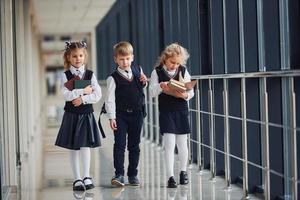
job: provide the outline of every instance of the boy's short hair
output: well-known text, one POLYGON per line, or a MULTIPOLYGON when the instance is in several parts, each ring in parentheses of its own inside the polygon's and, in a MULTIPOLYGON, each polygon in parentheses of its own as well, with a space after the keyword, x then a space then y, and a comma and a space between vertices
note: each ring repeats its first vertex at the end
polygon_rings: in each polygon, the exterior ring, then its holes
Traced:
POLYGON ((133 53, 133 49, 132 45, 129 42, 123 41, 121 42, 120 42, 114 45, 113 49, 114 51, 114 56, 118 56, 119 55, 123 56, 132 55, 133 53))

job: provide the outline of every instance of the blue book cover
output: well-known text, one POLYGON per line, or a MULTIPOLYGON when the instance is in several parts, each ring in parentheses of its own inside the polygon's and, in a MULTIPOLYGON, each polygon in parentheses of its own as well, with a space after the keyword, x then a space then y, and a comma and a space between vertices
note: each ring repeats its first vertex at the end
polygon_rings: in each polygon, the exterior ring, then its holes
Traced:
POLYGON ((91 80, 75 80, 74 83, 74 89, 82 89, 89 85, 91 85, 91 80))

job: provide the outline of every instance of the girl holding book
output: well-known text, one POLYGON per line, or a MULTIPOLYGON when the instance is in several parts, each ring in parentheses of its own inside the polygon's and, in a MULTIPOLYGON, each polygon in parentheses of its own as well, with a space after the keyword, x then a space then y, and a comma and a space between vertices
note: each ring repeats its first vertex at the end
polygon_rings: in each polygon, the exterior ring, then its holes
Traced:
POLYGON ((55 145, 68 149, 70 149, 70 161, 74 177, 73 188, 74 191, 82 191, 94 188, 93 182, 89 172, 90 168, 90 148, 94 148, 100 146, 100 142, 99 131, 93 113, 93 104, 99 101, 101 97, 101 89, 94 74, 91 70, 87 70, 85 66, 87 59, 87 44, 83 41, 79 42, 66 42, 66 46, 64 52, 64 65, 66 70, 62 75, 62 82, 61 91, 66 102, 64 109, 65 110, 55 145), (81 85, 80 80, 84 85, 85 80, 90 80, 90 85, 86 86, 83 88, 74 88, 74 82, 79 81, 77 85, 81 85), (80 165, 79 154, 82 162, 83 172, 83 177, 80 173, 80 165))
POLYGON ((174 155, 175 143, 177 146, 180 165, 180 172, 179 176, 180 180, 180 184, 184 185, 189 183, 187 172, 188 151, 187 142, 187 137, 190 132, 190 129, 188 115, 188 102, 194 95, 193 89, 187 90, 176 90, 176 88, 169 86, 170 79, 182 82, 190 82, 191 78, 185 66, 186 62, 189 57, 189 55, 186 49, 177 43, 172 43, 163 50, 154 69, 151 74, 150 85, 149 83, 150 96, 153 97, 158 96, 159 102, 159 120, 160 132, 163 136, 163 142, 165 150, 166 166, 168 182, 166 187, 173 188, 177 187, 174 175, 174 155))

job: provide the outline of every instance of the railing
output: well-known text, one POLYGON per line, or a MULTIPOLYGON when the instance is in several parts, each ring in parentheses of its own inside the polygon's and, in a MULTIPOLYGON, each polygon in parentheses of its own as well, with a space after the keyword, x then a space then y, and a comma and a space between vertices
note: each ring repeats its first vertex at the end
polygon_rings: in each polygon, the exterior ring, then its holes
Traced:
MULTIPOLYGON (((191 77, 198 80, 195 90, 194 104, 195 108, 190 107, 190 115, 196 115, 191 123, 196 130, 192 130, 194 139, 189 138, 189 148, 192 144, 197 146, 197 164, 200 170, 204 170, 203 152, 203 148, 209 149, 211 179, 214 179, 216 175, 216 152, 221 153, 224 157, 224 166, 226 187, 230 189, 231 181, 231 158, 237 159, 243 163, 243 199, 249 199, 248 176, 248 166, 250 165, 261 170, 264 195, 265 199, 271 199, 270 188, 270 174, 273 174, 284 179, 284 190, 289 190, 287 198, 298 199, 298 191, 297 187, 298 183, 297 164, 297 133, 300 129, 296 124, 296 95, 294 89, 294 78, 300 76, 300 70, 291 70, 287 71, 259 72, 251 73, 229 74, 213 75, 195 76, 191 77), (281 81, 281 91, 282 107, 272 109, 282 109, 282 124, 273 123, 269 121, 269 97, 267 86, 267 79, 278 77, 281 81), (269 140, 270 134, 269 127, 276 127, 282 129, 283 139, 283 153, 284 157, 283 161, 284 169, 284 173, 276 171, 270 168, 270 147, 269 140), (260 125, 261 144, 256 144, 261 146, 261 165, 248 160, 248 139, 247 124, 249 122, 260 125), (248 79, 258 79, 259 83, 259 97, 260 120, 247 118, 247 100, 246 102, 247 86, 246 84, 248 79), (229 121, 233 119, 241 121, 242 139, 242 157, 231 154, 230 149, 230 135, 233 131, 230 132, 229 121), (229 115, 229 92, 228 82, 233 79, 240 80, 240 102, 241 110, 240 117, 229 115), (223 114, 215 113, 214 84, 215 80, 223 80, 223 99, 221 100, 223 104, 223 114), (223 140, 224 146, 224 150, 216 148, 215 121, 215 117, 222 117, 224 125, 224 136, 223 140), (203 131, 202 127, 204 122, 201 118, 201 114, 205 114, 209 116, 209 145, 203 142, 203 131), (202 110, 201 98, 202 94, 208 97, 208 111, 202 110), (208 91, 204 90, 201 86, 203 81, 208 82, 208 91)), ((145 121, 147 125, 144 132, 144 137, 148 138, 158 145, 161 145, 161 137, 159 133, 158 116, 158 98, 149 98, 149 91, 146 96, 148 116, 145 121)), ((192 162, 193 155, 190 154, 190 162, 192 162)))

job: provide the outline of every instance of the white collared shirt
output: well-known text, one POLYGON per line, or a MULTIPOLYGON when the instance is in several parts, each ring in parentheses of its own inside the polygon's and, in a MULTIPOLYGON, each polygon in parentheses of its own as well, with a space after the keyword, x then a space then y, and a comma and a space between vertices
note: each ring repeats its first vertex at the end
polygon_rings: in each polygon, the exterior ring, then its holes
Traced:
MULTIPOLYGON (((92 93, 88 95, 84 95, 84 89, 74 89, 71 91, 67 89, 64 85, 64 83, 68 81, 66 76, 65 73, 62 73, 61 82, 61 91, 65 100, 67 101, 71 101, 79 97, 81 97, 83 104, 91 104, 96 103, 100 100, 102 95, 100 86, 99 85, 95 75, 93 74, 91 80, 91 85, 93 89, 93 91, 92 93)), ((71 66, 69 70, 70 70, 73 75, 77 75, 78 76, 82 79, 86 70, 84 65, 79 68, 75 68, 74 66, 71 66)))
MULTIPOLYGON (((162 93, 163 90, 162 89, 159 82, 157 73, 155 69, 154 69, 151 74, 151 76, 149 86, 149 91, 150 97, 155 97, 162 93)), ((166 67, 164 65, 163 68, 167 74, 171 77, 173 77, 177 71, 177 70, 168 71, 166 67)), ((183 78, 184 78, 185 82, 189 82, 191 81, 191 77, 188 71, 186 70, 185 69, 185 74, 183 78)), ((192 89, 187 91, 188 97, 184 100, 189 101, 194 95, 194 90, 192 89)))
POLYGON ((133 76, 131 68, 125 69, 121 69, 119 66, 117 69, 119 73, 120 71, 121 75, 130 80, 132 77, 133 76))
MULTIPOLYGON (((105 108, 107 112, 107 115, 109 119, 115 119, 116 117, 116 111, 115 96, 116 84, 113 77, 111 76, 109 76, 106 81, 107 81, 107 95, 105 101, 105 108)), ((126 78, 126 79, 131 80, 133 76, 131 68, 126 69, 126 72, 125 70, 118 67, 117 70, 120 74, 126 78)), ((143 72, 142 69, 141 67, 141 72, 143 72)))

